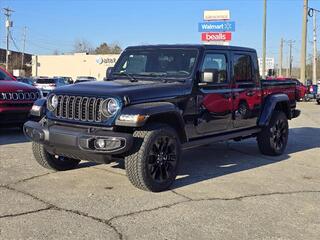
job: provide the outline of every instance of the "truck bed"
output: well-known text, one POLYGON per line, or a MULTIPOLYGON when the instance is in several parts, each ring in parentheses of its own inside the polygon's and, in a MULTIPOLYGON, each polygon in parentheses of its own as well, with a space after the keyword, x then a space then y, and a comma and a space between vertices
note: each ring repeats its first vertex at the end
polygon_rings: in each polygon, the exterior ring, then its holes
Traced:
POLYGON ((261 80, 261 84, 263 96, 266 96, 270 94, 278 93, 282 93, 287 94, 290 100, 291 101, 295 101, 296 97, 296 84, 294 81, 290 80, 265 80, 261 80))

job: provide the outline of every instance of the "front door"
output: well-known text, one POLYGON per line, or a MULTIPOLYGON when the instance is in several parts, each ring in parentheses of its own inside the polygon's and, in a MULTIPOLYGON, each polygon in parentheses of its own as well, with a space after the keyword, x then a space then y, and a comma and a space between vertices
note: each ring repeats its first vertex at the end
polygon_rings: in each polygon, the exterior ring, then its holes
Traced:
POLYGON ((228 62, 229 62, 229 52, 213 52, 209 51, 204 54, 204 56, 200 72, 212 72, 214 81, 211 83, 204 83, 200 82, 198 87, 197 104, 197 108, 198 114, 196 122, 197 135, 207 135, 214 134, 225 131, 232 128, 232 94, 230 86, 230 74, 228 62))

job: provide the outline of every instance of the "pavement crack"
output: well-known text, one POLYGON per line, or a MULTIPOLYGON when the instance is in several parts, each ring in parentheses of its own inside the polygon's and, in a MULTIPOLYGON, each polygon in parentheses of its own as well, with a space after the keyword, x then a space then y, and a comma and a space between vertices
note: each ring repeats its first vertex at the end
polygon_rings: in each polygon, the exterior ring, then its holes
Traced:
POLYGON ((34 212, 38 212, 48 210, 50 209, 53 210, 66 212, 74 214, 91 219, 98 222, 102 223, 113 229, 118 236, 120 240, 122 240, 123 236, 121 232, 107 220, 95 217, 83 212, 75 210, 63 208, 55 205, 40 198, 30 193, 15 188, 11 186, 0 186, 6 189, 31 197, 32 199, 40 202, 46 205, 47 205, 47 207, 42 209, 26 212, 21 214, 21 215, 30 214, 34 212))
POLYGON ((45 173, 43 174, 37 175, 30 177, 19 180, 18 181, 6 184, 1 184, 0 187, 6 188, 7 187, 13 185, 17 185, 17 184, 26 182, 30 180, 31 180, 45 176, 55 173, 56 172, 47 172, 49 173, 45 173))
POLYGON ((0 219, 4 218, 8 218, 21 216, 31 214, 40 212, 52 209, 51 205, 50 207, 49 205, 48 207, 42 208, 36 210, 24 212, 15 214, 2 215, 1 214, 0 219))
POLYGON ((123 236, 121 232, 107 220, 101 218, 95 217, 86 213, 76 210, 62 208, 54 205, 52 209, 58 211, 62 211, 78 215, 83 217, 88 218, 93 220, 104 224, 108 226, 114 230, 118 236, 120 240, 124 239, 123 238, 123 236))
POLYGON ((115 220, 119 218, 128 217, 135 215, 137 215, 143 213, 155 211, 166 208, 170 208, 177 205, 184 203, 194 201, 192 200, 187 199, 182 201, 181 201, 170 204, 164 205, 157 207, 149 209, 146 209, 129 213, 115 216, 113 217, 108 220, 108 223, 110 223, 115 220))
POLYGON ((115 220, 120 218, 134 216, 142 213, 151 212, 166 208, 170 208, 184 203, 196 202, 207 201, 239 201, 243 199, 258 197, 272 196, 275 195, 291 195, 295 194, 312 193, 320 193, 320 190, 304 190, 306 191, 301 191, 281 192, 272 192, 268 193, 252 194, 246 195, 230 198, 207 198, 193 199, 183 195, 184 194, 177 194, 186 198, 186 200, 177 202, 175 203, 165 205, 154 208, 142 210, 116 216, 113 217, 108 220, 108 224, 115 220))
POLYGON ((22 179, 16 182, 8 184, 9 185, 15 185, 21 183, 22 183, 38 178, 49 175, 53 173, 56 173, 54 172, 50 172, 46 173, 34 176, 28 178, 22 179))
POLYGON ((237 197, 231 198, 207 198, 191 200, 194 201, 205 201, 218 200, 229 201, 236 200, 240 200, 250 198, 261 197, 279 195, 290 195, 308 193, 320 193, 320 191, 316 190, 304 190, 300 191, 296 191, 280 192, 273 192, 267 193, 253 194, 245 195, 237 197))
POLYGON ((171 192, 175 194, 188 200, 192 200, 193 199, 183 194, 179 193, 174 190, 171 190, 171 192))

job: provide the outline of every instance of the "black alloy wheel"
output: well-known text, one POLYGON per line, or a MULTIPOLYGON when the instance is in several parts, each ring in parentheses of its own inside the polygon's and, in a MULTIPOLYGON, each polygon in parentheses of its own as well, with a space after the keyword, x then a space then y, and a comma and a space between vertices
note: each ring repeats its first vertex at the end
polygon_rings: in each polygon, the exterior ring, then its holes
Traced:
POLYGON ((271 140, 274 146, 274 147, 277 151, 281 151, 286 144, 288 139, 288 131, 287 122, 283 119, 278 119, 274 125, 270 130, 272 134, 272 140, 271 140))
POLYGON ((169 136, 159 136, 154 142, 151 147, 148 157, 148 172, 154 181, 161 183, 167 181, 174 174, 177 163, 177 145, 175 139, 169 136))

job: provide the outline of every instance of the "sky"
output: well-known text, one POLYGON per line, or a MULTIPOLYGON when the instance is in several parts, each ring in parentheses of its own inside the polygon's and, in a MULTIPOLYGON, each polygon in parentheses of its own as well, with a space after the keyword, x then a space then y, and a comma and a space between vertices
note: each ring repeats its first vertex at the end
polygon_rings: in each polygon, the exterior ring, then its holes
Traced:
MULTIPOLYGON (((200 34, 198 30, 198 23, 203 21, 203 10, 212 10, 229 9, 231 13, 231 20, 236 22, 236 30, 232 36, 231 45, 251 47, 257 49, 259 55, 261 54, 262 42, 263 0, 160 0, 46 0, 0 0, 0 8, 8 7, 14 10, 11 18, 13 22, 12 35, 16 46, 11 42, 12 50, 22 50, 23 28, 27 26, 26 52, 34 54, 51 54, 56 50, 61 53, 72 51, 75 41, 81 39, 88 41, 94 48, 103 42, 112 43, 118 43, 123 48, 130 45, 149 44, 194 43, 201 43, 200 34)), ((301 46, 301 33, 303 0, 267 0, 267 57, 273 57, 278 58, 280 41, 281 37, 287 40, 294 40, 293 52, 294 64, 298 66, 301 46)), ((0 47, 5 48, 5 17, 2 11, 0 15, 0 47)), ((308 50, 311 54, 312 44, 312 23, 311 18, 308 24, 308 50)), ((320 9, 320 0, 309 0, 309 7, 320 9)), ((284 52, 285 58, 289 48, 285 46, 284 52)))

